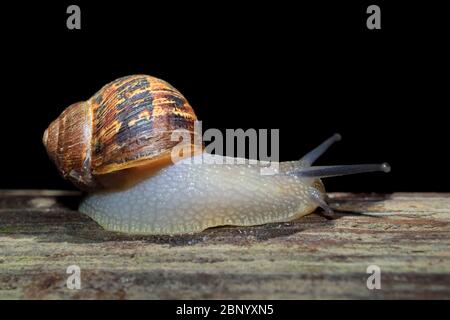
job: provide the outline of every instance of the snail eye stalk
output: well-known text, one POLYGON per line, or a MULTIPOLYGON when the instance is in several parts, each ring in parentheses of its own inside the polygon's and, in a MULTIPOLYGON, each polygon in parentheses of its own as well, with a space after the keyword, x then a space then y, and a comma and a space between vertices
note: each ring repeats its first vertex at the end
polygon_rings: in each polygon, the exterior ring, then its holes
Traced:
POLYGON ((365 164, 347 165, 325 166, 319 166, 303 168, 289 173, 300 177, 317 178, 322 178, 355 174, 361 173, 376 172, 383 172, 388 173, 391 169, 390 165, 386 163, 380 164, 365 164))
POLYGON ((322 154, 328 150, 328 148, 336 142, 341 140, 341 135, 337 133, 331 137, 326 140, 317 147, 316 148, 312 150, 304 156, 302 158, 300 161, 303 166, 311 166, 322 154))

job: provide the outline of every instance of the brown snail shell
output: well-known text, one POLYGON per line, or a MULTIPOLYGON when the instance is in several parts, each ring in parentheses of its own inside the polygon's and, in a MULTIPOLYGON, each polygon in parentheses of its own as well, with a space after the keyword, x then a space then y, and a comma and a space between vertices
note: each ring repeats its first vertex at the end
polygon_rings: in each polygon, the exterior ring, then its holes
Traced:
POLYGON ((133 75, 120 78, 104 86, 88 100, 70 105, 46 130, 43 137, 43 142, 51 159, 55 162, 61 175, 83 190, 90 190, 105 187, 108 183, 107 177, 116 172, 131 168, 146 166, 158 166, 158 164, 169 162, 171 149, 179 142, 170 140, 173 130, 184 129, 194 134, 194 123, 197 119, 193 109, 181 93, 165 81, 146 75, 133 75))

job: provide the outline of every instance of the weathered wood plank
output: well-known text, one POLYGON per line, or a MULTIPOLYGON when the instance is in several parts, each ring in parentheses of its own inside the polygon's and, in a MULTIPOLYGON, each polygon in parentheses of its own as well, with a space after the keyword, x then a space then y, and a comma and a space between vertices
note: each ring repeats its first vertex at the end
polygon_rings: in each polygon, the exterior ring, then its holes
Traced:
POLYGON ((450 298, 450 194, 395 194, 391 195, 334 193, 330 195, 332 205, 337 211, 331 218, 315 214, 293 222, 251 227, 227 227, 211 229, 195 235, 171 236, 129 236, 105 231, 89 218, 74 210, 79 199, 78 193, 23 190, 25 191, 0 191, 0 298, 63 299, 97 298, 178 299, 234 299, 375 298, 450 298), (74 264, 81 267, 82 290, 70 290, 66 288, 66 267, 74 264), (381 290, 368 290, 366 268, 374 264, 381 268, 381 290), (377 217, 358 215, 362 213, 378 215, 377 217))

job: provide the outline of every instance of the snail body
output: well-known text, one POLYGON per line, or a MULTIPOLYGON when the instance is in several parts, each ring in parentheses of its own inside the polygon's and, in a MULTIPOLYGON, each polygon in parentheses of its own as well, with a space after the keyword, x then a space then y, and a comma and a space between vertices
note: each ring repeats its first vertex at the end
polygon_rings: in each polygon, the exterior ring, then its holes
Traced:
POLYGON ((260 175, 260 164, 227 164, 226 160, 221 164, 216 164, 209 160, 211 154, 205 153, 194 157, 203 157, 202 162, 189 158, 180 161, 175 164, 162 169, 152 177, 125 190, 121 190, 95 193, 87 196, 80 206, 80 211, 86 213, 106 229, 131 233, 160 234, 172 234, 198 232, 210 227, 225 225, 258 225, 270 222, 288 221, 312 212, 318 205, 310 196, 311 189, 315 185, 318 190, 323 190, 321 183, 314 179, 302 179, 293 175, 260 175))
POLYGON ((88 215, 107 230, 139 234, 176 234, 198 232, 211 227, 227 225, 257 225, 273 222, 291 221, 312 212, 319 206, 327 211, 331 210, 325 202, 325 190, 320 178, 348 174, 375 171, 390 171, 387 164, 380 164, 313 167, 313 163, 331 144, 340 139, 340 135, 334 135, 298 161, 280 162, 278 174, 261 175, 262 164, 231 158, 216 160, 222 156, 199 153, 174 163, 170 159, 170 152, 177 143, 169 138, 174 130, 182 129, 194 135, 195 113, 184 97, 166 82, 149 76, 138 75, 121 78, 105 86, 90 99, 70 106, 44 133, 44 144, 50 157, 56 164, 60 173, 80 188, 89 192, 80 204, 79 211, 88 215))

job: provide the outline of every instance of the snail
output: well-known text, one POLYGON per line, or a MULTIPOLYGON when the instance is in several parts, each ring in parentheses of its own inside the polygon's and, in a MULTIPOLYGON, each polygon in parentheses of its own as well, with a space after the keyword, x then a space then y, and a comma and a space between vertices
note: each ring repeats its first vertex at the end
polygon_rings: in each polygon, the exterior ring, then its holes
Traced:
POLYGON ((44 132, 43 142, 49 156, 55 163, 61 175, 88 193, 81 201, 79 211, 89 216, 107 230, 136 234, 175 234, 199 232, 211 227, 228 225, 245 226, 290 221, 311 213, 318 207, 331 211, 325 200, 325 190, 321 178, 358 173, 378 171, 389 172, 389 164, 338 165, 334 166, 312 166, 315 160, 335 142, 341 139, 337 133, 297 161, 280 162, 278 174, 264 175, 260 173, 261 163, 239 162, 225 156, 221 164, 211 160, 221 156, 209 154, 201 150, 174 163, 171 158, 171 152, 178 142, 171 139, 172 132, 181 129, 195 136, 194 125, 197 118, 192 108, 182 94, 165 81, 146 75, 134 75, 118 79, 106 85, 86 101, 70 105, 44 132))

